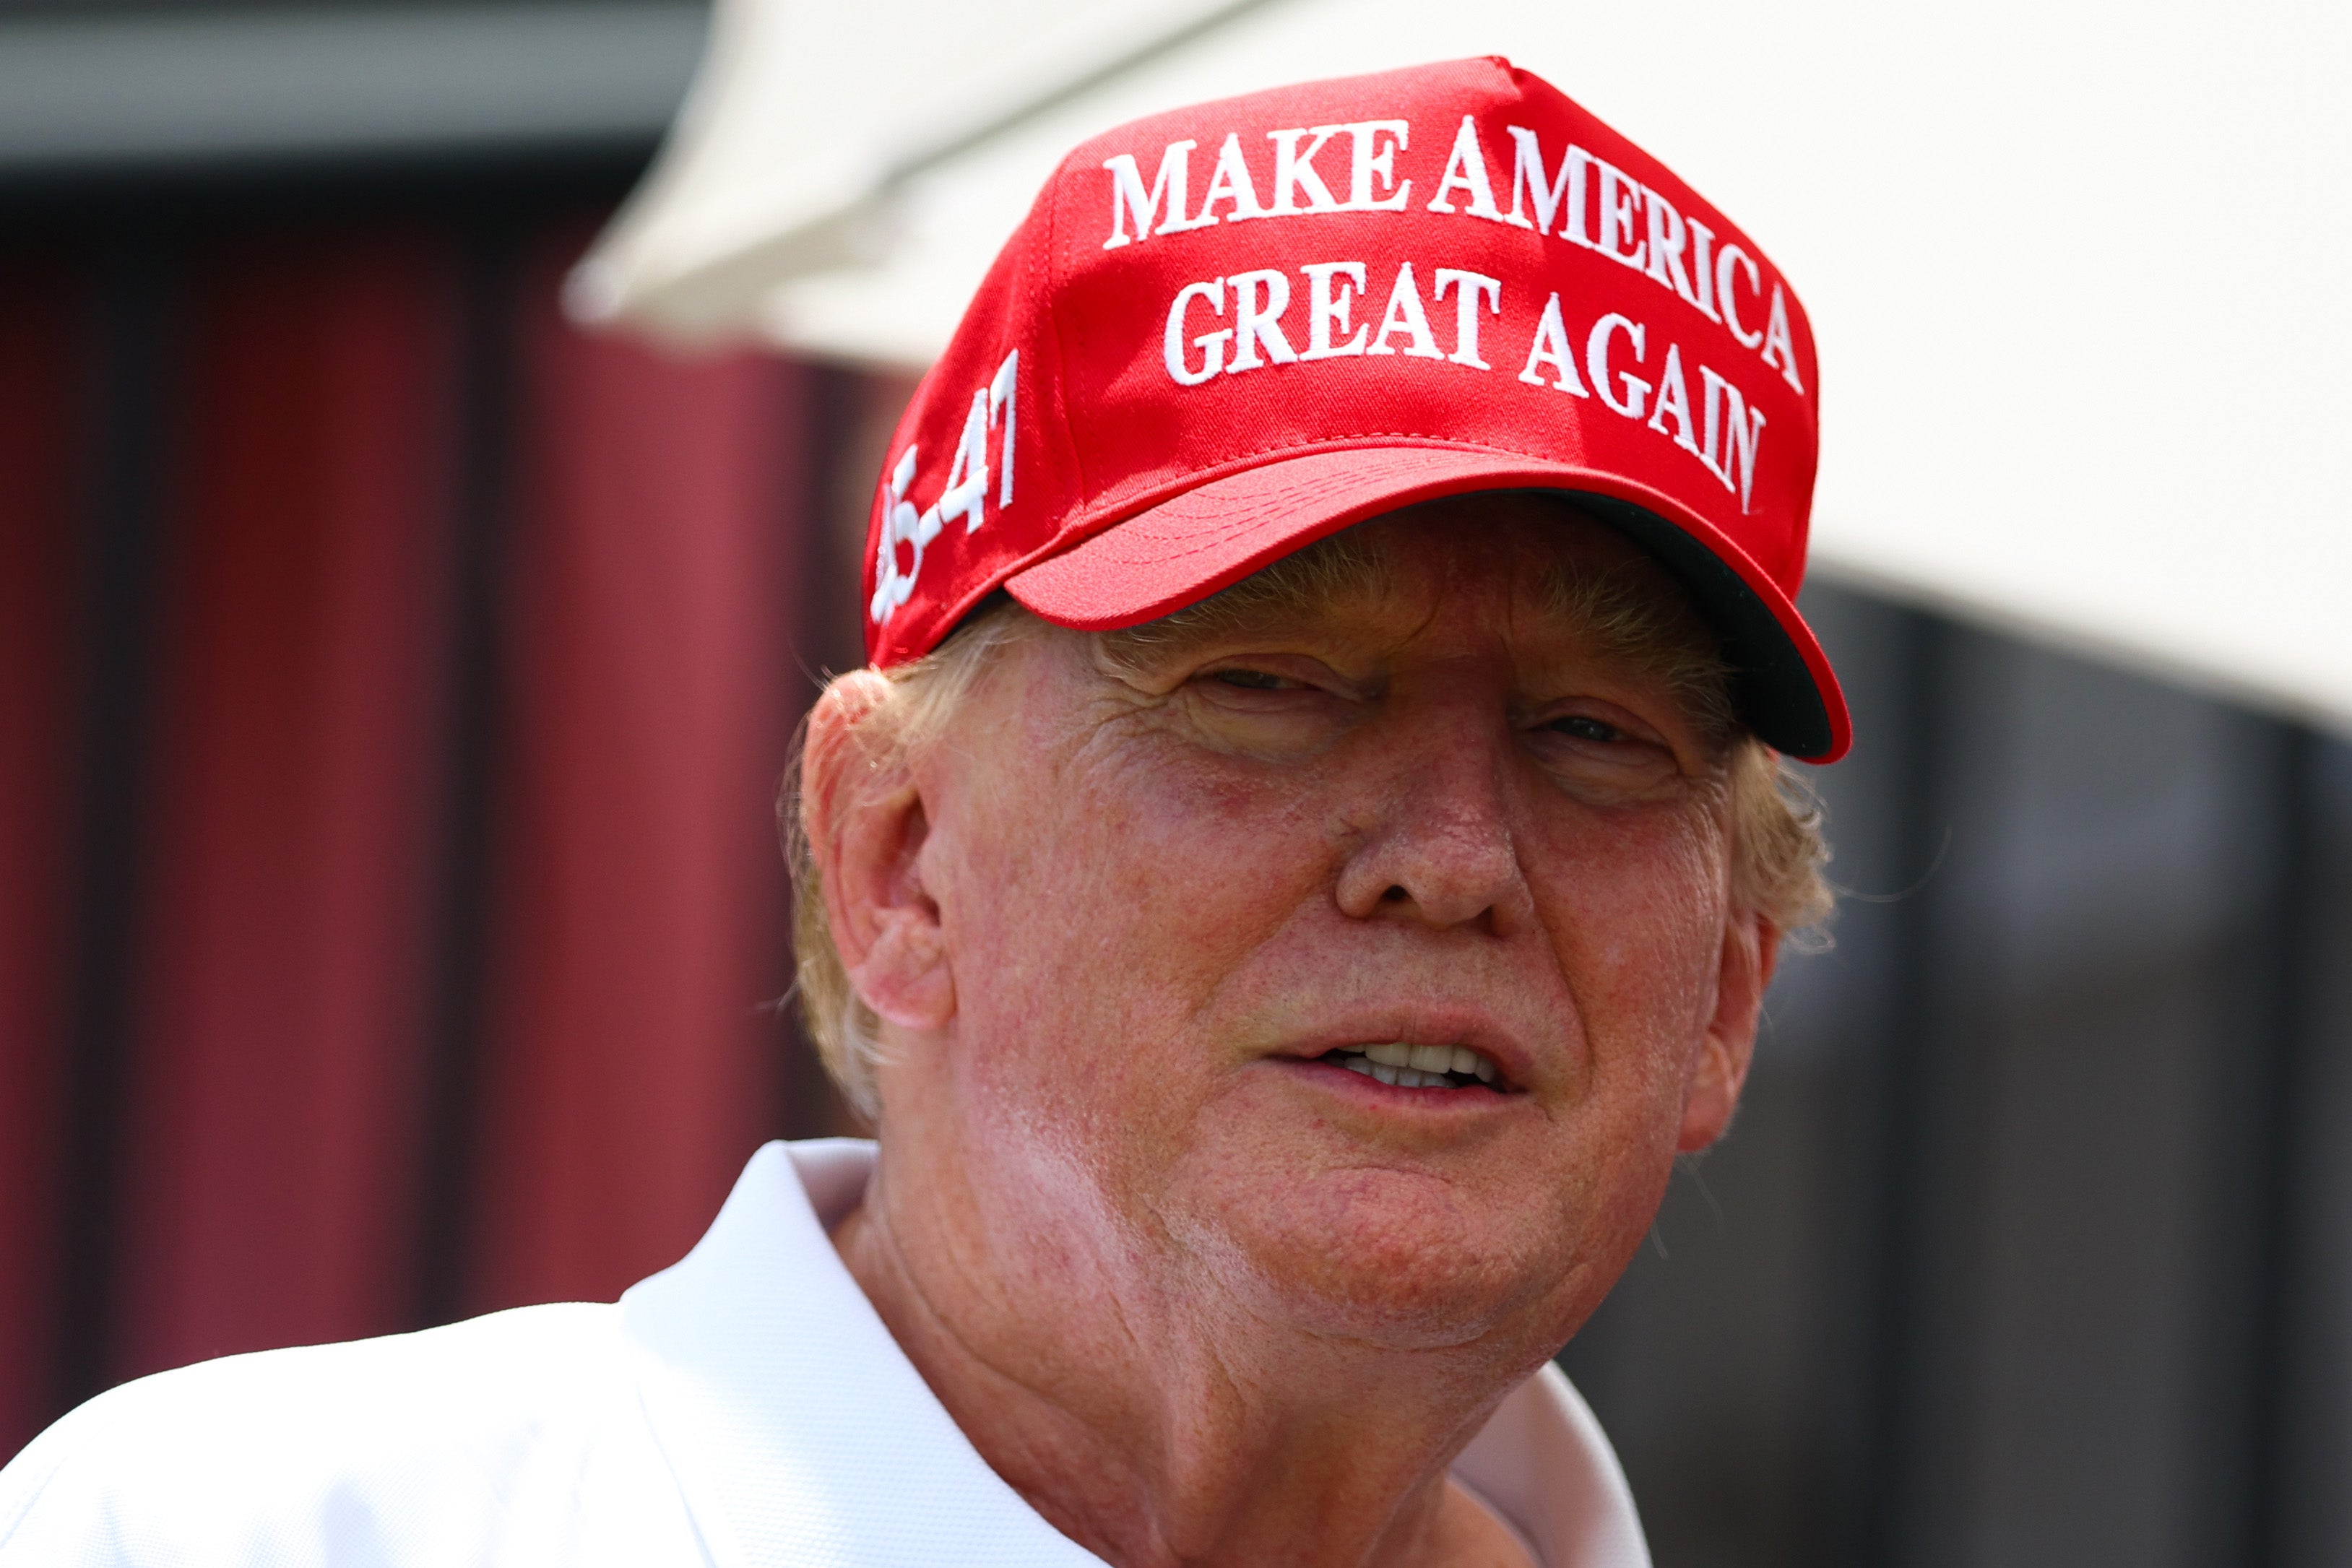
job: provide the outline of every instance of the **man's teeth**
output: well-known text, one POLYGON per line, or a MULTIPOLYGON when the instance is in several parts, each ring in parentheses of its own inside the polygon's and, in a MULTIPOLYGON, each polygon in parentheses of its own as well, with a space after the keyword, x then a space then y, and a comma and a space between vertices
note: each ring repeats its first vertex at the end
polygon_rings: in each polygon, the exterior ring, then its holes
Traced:
POLYGON ((1337 1064, 1385 1083, 1410 1088, 1441 1088, 1460 1086, 1448 1074, 1471 1078, 1491 1085, 1497 1082, 1499 1074, 1493 1061, 1483 1054, 1466 1047, 1385 1042, 1336 1053, 1337 1064))

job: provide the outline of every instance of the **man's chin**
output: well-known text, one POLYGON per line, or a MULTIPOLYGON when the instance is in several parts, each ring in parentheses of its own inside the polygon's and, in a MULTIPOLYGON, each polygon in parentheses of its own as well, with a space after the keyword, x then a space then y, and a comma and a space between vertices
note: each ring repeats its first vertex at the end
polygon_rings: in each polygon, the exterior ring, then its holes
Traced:
POLYGON ((1402 1350, 1439 1350, 1501 1336, 1542 1338, 1576 1312, 1570 1302, 1578 1261, 1572 1243, 1532 1213, 1469 1212, 1457 1187, 1422 1174, 1359 1168, 1323 1172, 1252 1191, 1248 1183, 1227 1187, 1201 1218, 1203 1232, 1188 1238, 1193 1251, 1224 1274, 1226 1289, 1247 1299, 1256 1314, 1307 1333, 1367 1341, 1402 1350))

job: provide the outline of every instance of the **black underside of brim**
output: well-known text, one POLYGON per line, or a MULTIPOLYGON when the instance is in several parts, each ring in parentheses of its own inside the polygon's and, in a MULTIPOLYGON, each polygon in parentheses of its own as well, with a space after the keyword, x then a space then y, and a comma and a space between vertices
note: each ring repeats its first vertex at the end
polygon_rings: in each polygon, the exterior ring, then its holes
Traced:
POLYGON ((1588 492, 1544 491, 1572 501, 1579 508, 1622 533, 1668 570, 1680 581, 1722 638, 1724 656, 1735 672, 1735 705, 1739 716, 1758 737, 1780 752, 1800 758, 1818 758, 1831 751, 1834 737, 1829 716, 1806 662, 1769 609, 1740 578, 1703 543, 1669 521, 1633 503, 1588 492))

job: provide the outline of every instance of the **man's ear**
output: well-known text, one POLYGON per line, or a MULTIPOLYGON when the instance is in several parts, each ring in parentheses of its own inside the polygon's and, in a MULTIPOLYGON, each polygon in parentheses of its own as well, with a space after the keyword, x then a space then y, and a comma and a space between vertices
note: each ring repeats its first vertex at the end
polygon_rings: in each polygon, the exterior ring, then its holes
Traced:
POLYGON ((812 855, 815 858, 833 939, 854 990, 880 1018, 911 1030, 930 1031, 944 1028, 955 1015, 955 995, 937 905, 922 885, 919 861, 929 826, 915 781, 903 766, 882 766, 873 737, 857 732, 889 695, 887 678, 869 669, 837 678, 822 695, 810 716, 802 766, 802 801, 812 855))
POLYGON ((1722 947, 1714 1015, 1709 1021, 1685 1094, 1678 1147, 1682 1153, 1696 1153, 1711 1145, 1728 1127, 1750 1066, 1765 995, 1776 966, 1781 933, 1772 924, 1753 914, 1736 913, 1727 923, 1722 947))

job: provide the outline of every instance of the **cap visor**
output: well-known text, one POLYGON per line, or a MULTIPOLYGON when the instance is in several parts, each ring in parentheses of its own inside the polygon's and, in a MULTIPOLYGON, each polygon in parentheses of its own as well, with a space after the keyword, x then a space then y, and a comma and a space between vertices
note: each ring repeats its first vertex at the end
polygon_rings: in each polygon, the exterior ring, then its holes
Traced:
POLYGON ((1486 489, 1530 489, 1570 493, 1673 571, 1724 638, 1727 655, 1739 673, 1738 706, 1743 717, 1766 743, 1803 760, 1834 761, 1850 745, 1850 721, 1839 685, 1819 644, 1786 595, 1744 553, 1710 526, 1658 493, 1611 475, 1491 451, 1441 447, 1385 446, 1317 453, 1266 464, 1204 484, 1118 523, 1011 577, 1004 585, 1016 600, 1046 621, 1080 630, 1108 630, 1141 623, 1190 605, 1304 546, 1355 523, 1418 502, 1486 489))

